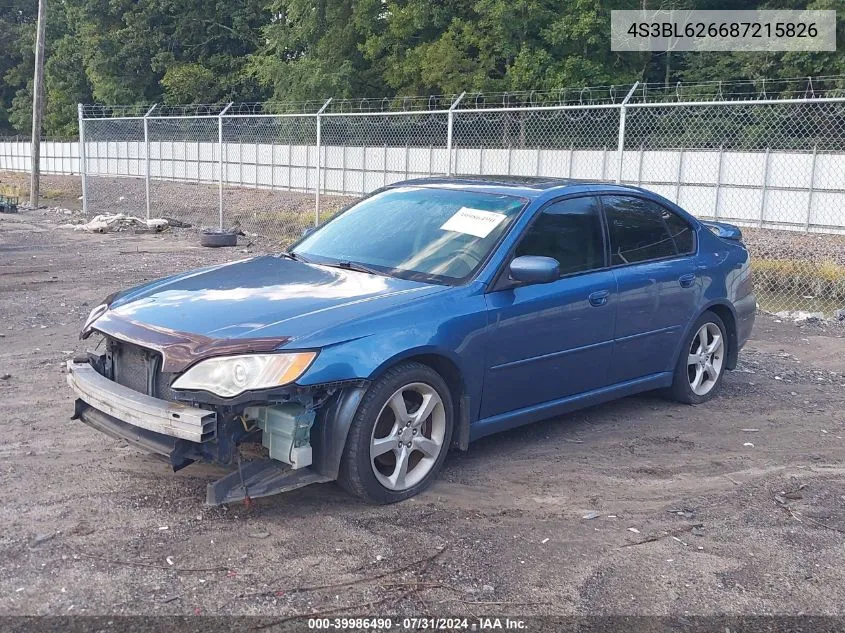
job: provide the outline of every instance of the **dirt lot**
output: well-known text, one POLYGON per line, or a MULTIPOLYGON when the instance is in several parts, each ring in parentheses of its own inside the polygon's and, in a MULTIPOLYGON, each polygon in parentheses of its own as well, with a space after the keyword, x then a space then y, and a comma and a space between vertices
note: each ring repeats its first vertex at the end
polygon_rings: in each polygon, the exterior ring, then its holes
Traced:
POLYGON ((453 453, 435 486, 416 499, 388 507, 365 506, 329 483, 258 501, 253 506, 205 507, 205 486, 221 472, 199 465, 174 474, 162 463, 71 420, 72 400, 63 375, 63 360, 82 347, 76 335, 90 308, 111 291, 183 269, 245 255, 245 249, 218 251, 197 248, 194 233, 155 235, 89 235, 58 228, 58 219, 36 212, 0 216, 0 396, 4 409, 0 469, 0 614, 262 614, 278 616, 336 611, 390 614, 845 614, 845 327, 820 324, 796 325, 761 316, 738 370, 727 375, 722 396, 702 407, 680 406, 650 395, 631 398, 479 441, 465 454, 453 453))

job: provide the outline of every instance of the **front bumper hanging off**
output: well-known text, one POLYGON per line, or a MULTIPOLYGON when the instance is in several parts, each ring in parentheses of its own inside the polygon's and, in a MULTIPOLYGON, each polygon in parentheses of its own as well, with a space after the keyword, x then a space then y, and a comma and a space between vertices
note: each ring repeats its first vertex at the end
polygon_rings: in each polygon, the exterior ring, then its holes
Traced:
MULTIPOLYGON (((198 459, 214 462, 214 448, 218 443, 218 415, 216 411, 159 399, 138 392, 110 380, 96 371, 89 363, 69 361, 67 365, 67 382, 78 397, 74 416, 93 428, 143 449, 167 457, 175 470, 198 459)), ((286 492, 309 484, 331 481, 332 477, 322 475, 311 468, 292 469, 287 465, 272 459, 264 459, 245 463, 236 470, 207 486, 207 504, 216 505, 286 492)))
POLYGON ((213 439, 217 429, 217 415, 214 411, 162 400, 140 393, 110 380, 100 374, 88 363, 67 362, 67 382, 79 398, 94 408, 119 420, 137 427, 168 436, 200 443, 213 439))

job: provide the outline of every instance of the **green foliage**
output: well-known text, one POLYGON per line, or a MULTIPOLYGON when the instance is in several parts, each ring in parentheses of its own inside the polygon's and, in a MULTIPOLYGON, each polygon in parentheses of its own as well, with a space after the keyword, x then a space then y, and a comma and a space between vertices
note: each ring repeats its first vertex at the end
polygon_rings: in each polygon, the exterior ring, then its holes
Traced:
MULTIPOLYGON (((73 135, 76 131, 76 103, 93 101, 108 104, 217 102, 264 100, 291 101, 337 97, 372 97, 396 95, 541 90, 602 84, 623 84, 638 80, 670 83, 845 74, 845 57, 839 53, 615 53, 609 50, 609 18, 611 9, 663 8, 694 9, 789 8, 834 9, 845 14, 845 0, 567 0, 258 0, 65 0, 49 3, 45 125, 45 135, 73 135)), ((4 0, 0 33, 0 134, 28 133, 30 123, 36 3, 32 0, 4 0)), ((845 42, 845 22, 840 22, 838 39, 845 42)))

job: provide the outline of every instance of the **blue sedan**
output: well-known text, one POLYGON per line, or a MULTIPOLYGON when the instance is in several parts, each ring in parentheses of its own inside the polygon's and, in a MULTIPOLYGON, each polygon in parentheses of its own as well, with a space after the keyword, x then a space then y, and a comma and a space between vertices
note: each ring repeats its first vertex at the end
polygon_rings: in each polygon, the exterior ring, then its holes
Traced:
POLYGON ((112 295, 92 311, 81 335, 104 339, 100 353, 91 352, 68 363, 68 382, 76 394, 75 419, 165 457, 176 470, 197 461, 237 466, 207 489, 210 504, 278 493, 311 483, 336 480, 348 491, 371 502, 392 503, 419 493, 435 478, 451 446, 465 450, 474 439, 617 398, 658 388, 680 402, 698 404, 713 398, 751 332, 756 304, 750 277, 749 256, 736 226, 698 220, 662 196, 634 187, 568 180, 490 177, 410 180, 382 188, 309 233, 287 251, 176 275, 112 295))

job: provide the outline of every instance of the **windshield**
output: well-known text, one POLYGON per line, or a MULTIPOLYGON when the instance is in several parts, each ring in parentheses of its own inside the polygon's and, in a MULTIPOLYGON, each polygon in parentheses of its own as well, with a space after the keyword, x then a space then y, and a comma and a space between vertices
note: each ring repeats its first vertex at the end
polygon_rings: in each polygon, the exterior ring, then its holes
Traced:
POLYGON ((314 262, 352 267, 357 263, 382 273, 412 279, 421 279, 443 283, 456 283, 469 277, 479 268, 510 224, 526 204, 526 199, 503 195, 447 189, 416 187, 402 187, 381 192, 358 203, 298 243, 293 249, 296 254, 314 262))

